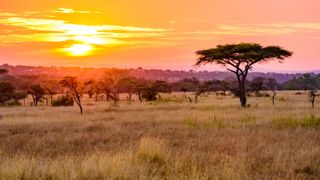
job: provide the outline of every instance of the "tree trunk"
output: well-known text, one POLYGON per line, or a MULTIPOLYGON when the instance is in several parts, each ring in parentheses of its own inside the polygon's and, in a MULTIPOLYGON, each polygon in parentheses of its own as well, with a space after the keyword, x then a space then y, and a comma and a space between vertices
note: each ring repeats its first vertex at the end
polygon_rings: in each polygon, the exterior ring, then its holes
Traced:
POLYGON ((198 103, 198 98, 199 94, 197 92, 195 95, 195 103, 198 103))
POLYGON ((142 103, 141 91, 138 92, 139 101, 142 103))
POLYGON ((83 109, 81 104, 79 105, 81 116, 83 113, 83 109))
POLYGON ((315 100, 313 98, 311 104, 312 102, 312 107, 314 110, 314 104, 315 100))
POLYGON ((246 107, 246 98, 245 94, 241 93, 240 95, 240 99, 241 107, 246 107))
POLYGON ((246 100, 247 102, 246 96, 245 85, 245 81, 243 77, 241 80, 239 76, 238 78, 239 88, 239 97, 241 105, 241 107, 246 107, 246 100))
POLYGON ((130 92, 128 95, 128 99, 130 104, 132 103, 132 94, 130 92))
POLYGON ((273 92, 272 101, 274 107, 275 103, 276 92, 273 92))
POLYGON ((81 115, 83 114, 83 108, 81 102, 80 98, 79 100, 78 98, 77 104, 79 107, 81 115))
POLYGON ((75 94, 74 99, 80 110, 81 116, 83 113, 83 108, 81 102, 81 97, 77 95, 76 96, 75 94))

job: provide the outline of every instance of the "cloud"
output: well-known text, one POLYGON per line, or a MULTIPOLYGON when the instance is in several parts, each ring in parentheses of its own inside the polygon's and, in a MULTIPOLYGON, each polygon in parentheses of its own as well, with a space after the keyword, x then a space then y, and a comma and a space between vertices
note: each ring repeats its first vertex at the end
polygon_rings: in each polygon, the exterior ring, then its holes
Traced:
POLYGON ((86 11, 80 10, 82 11, 75 10, 71 8, 59 8, 56 10, 50 12, 57 13, 69 14, 73 13, 88 14, 98 14, 102 12, 92 11, 86 11))
POLYGON ((207 35, 225 35, 248 36, 253 36, 268 35, 266 36, 283 35, 290 34, 300 32, 320 32, 320 22, 304 22, 300 23, 286 23, 264 24, 240 24, 234 23, 230 24, 224 23, 219 24, 215 24, 214 28, 209 30, 197 30, 189 32, 185 32, 186 34, 207 35))
POLYGON ((108 25, 103 24, 101 25, 89 25, 73 24, 63 20, 35 18, 17 17, 10 17, 6 18, 0 19, 0 23, 2 28, 0 31, 5 32, 0 35, 0 40, 2 44, 29 42, 56 42, 77 41, 86 44, 106 46, 114 45, 133 44, 141 42, 132 40, 134 38, 140 38, 161 37, 171 30, 167 29, 128 26, 108 25))
POLYGON ((18 14, 6 12, 0 12, 0 17, 13 17, 18 15, 18 14))

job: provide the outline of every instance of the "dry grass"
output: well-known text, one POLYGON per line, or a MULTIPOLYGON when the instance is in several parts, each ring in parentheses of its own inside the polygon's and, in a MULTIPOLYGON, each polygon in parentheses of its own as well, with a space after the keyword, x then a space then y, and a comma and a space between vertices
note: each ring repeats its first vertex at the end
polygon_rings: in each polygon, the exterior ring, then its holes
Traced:
POLYGON ((241 109, 237 98, 227 97, 223 98, 212 95, 208 97, 200 97, 199 104, 192 104, 182 98, 182 94, 172 94, 164 97, 162 101, 142 104, 136 101, 131 105, 124 101, 120 103, 120 107, 113 107, 109 103, 101 101, 97 103, 92 100, 85 99, 85 114, 81 116, 76 107, 9 107, 0 109, 5 118, 0 121, 0 179, 320 179, 320 104, 315 105, 318 109, 312 110, 305 94, 297 95, 293 92, 279 92, 278 100, 274 108, 269 97, 249 98, 250 108, 241 109))

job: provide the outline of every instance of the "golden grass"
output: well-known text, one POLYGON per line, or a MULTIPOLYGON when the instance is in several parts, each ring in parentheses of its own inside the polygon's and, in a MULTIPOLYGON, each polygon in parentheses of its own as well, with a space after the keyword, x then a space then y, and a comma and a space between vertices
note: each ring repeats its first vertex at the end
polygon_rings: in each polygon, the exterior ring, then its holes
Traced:
POLYGON ((270 98, 265 97, 257 98, 249 97, 250 108, 240 108, 238 99, 230 97, 223 98, 212 95, 201 97, 199 103, 193 104, 184 99, 182 94, 176 93, 162 96, 163 100, 151 103, 145 102, 141 104, 137 99, 132 104, 122 101, 118 107, 114 107, 108 102, 85 99, 85 114, 81 116, 76 107, 8 107, 0 109, 4 117, 0 122, 0 179, 320 179, 320 173, 320 103, 316 104, 317 109, 312 110, 307 98, 307 94, 297 95, 293 92, 278 92, 278 100, 274 108, 270 98))

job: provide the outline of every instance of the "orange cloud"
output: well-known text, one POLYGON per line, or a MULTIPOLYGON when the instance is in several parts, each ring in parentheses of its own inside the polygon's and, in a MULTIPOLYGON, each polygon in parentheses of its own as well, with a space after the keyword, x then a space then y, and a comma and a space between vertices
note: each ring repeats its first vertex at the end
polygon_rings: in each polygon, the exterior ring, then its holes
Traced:
POLYGON ((71 8, 58 8, 58 9, 51 12, 55 13, 59 13, 68 14, 74 13, 87 14, 98 14, 102 12, 92 11, 83 11, 83 10, 81 11, 75 10, 71 8))

